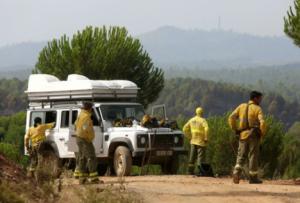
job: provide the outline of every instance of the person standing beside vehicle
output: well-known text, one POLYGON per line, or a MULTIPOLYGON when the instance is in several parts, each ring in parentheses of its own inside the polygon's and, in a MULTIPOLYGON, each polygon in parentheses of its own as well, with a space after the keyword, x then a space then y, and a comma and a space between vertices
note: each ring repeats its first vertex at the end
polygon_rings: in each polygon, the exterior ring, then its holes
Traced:
POLYGON ((259 106, 262 100, 262 93, 253 90, 250 94, 250 100, 248 103, 244 103, 238 106, 232 113, 229 117, 229 124, 232 130, 238 135, 239 139, 239 145, 236 163, 233 173, 233 182, 238 185, 240 177, 242 170, 243 165, 248 155, 249 158, 249 184, 261 184, 262 182, 258 177, 258 161, 260 146, 259 148, 261 138, 265 135, 266 131, 266 126, 263 113, 261 107, 259 106), (237 121, 240 124, 237 128, 237 121))
POLYGON ((75 122, 76 137, 76 141, 78 146, 78 155, 77 153, 78 165, 76 167, 78 171, 79 181, 80 184, 84 184, 87 180, 87 176, 89 178, 91 183, 99 183, 98 175, 97 170, 97 163, 94 145, 93 146, 93 141, 95 134, 93 127, 93 122, 91 118, 92 112, 92 108, 93 104, 89 102, 84 102, 82 109, 80 113, 75 122))
POLYGON ((42 120, 40 117, 36 117, 35 119, 34 117, 34 126, 29 129, 25 135, 24 138, 25 147, 30 157, 30 166, 29 168, 30 176, 33 177, 36 170, 37 164, 38 166, 39 149, 42 142, 46 140, 45 131, 54 127, 55 126, 55 122, 46 124, 42 124, 42 120))
POLYGON ((192 118, 184 125, 183 130, 184 134, 190 139, 190 145, 191 143, 190 151, 188 167, 188 173, 192 175, 194 172, 195 160, 197 160, 197 164, 200 174, 201 168, 201 164, 205 162, 206 144, 207 146, 208 138, 208 134, 209 128, 206 119, 202 118, 203 113, 203 109, 199 106, 196 110, 195 114, 197 115, 192 118))

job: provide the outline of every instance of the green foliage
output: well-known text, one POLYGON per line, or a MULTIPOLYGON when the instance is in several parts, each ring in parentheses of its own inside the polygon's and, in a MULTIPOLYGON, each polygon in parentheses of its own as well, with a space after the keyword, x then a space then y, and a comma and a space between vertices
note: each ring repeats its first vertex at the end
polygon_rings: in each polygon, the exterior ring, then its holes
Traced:
POLYGON ((7 184, 0 183, 0 202, 3 203, 21 203, 25 202, 20 196, 19 198, 19 194, 13 191, 12 188, 8 187, 7 188, 7 184))
POLYGON ((20 112, 9 116, 0 116, 0 132, 3 134, 4 138, 0 144, 0 153, 4 154, 7 157, 15 162, 24 166, 28 163, 28 158, 24 156, 23 157, 24 147, 24 139, 25 129, 26 115, 24 112, 20 112))
POLYGON ((283 141, 285 133, 284 132, 284 128, 282 123, 272 117, 266 117, 267 132, 265 136, 266 137, 263 137, 261 145, 260 160, 261 166, 263 169, 264 176, 267 177, 271 178, 279 176, 279 172, 278 168, 279 164, 278 158, 280 155, 282 151, 283 147, 283 141))
POLYGON ((209 140, 209 144, 207 148, 207 157, 208 161, 212 166, 216 174, 223 175, 227 175, 231 174, 233 166, 234 166, 236 157, 238 142, 233 133, 229 127, 227 120, 227 115, 222 116, 215 116, 208 119, 209 129, 210 127, 209 140))
POLYGON ((284 178, 295 178, 300 177, 300 158, 299 160, 300 154, 300 122, 296 122, 289 130, 284 138, 284 141, 282 153, 279 158, 280 162, 279 168, 280 170, 281 176, 282 174, 284 178))
POLYGON ((4 137, 4 142, 14 144, 20 150, 18 151, 23 151, 24 138, 25 130, 26 116, 25 112, 21 112, 8 116, 0 116, 0 130, 3 131, 4 137))
MULTIPOLYGON (((226 83, 208 81, 200 79, 184 78, 175 78, 166 81, 165 88, 164 88, 155 104, 165 103, 167 107, 168 117, 172 119, 181 118, 179 119, 186 118, 193 116, 195 109, 199 106, 203 107, 205 116, 209 116, 222 115, 233 109, 242 102, 247 102, 249 99, 249 94, 251 90, 239 86, 226 83)), ((285 125, 287 127, 291 126, 296 120, 300 120, 300 107, 298 102, 289 102, 279 95, 271 93, 266 93, 261 106, 266 114, 273 115, 276 119, 281 120, 285 125)))
POLYGON ((4 155, 7 159, 8 159, 24 166, 26 166, 28 163, 28 157, 25 157, 22 152, 19 151, 17 146, 11 144, 5 143, 0 143, 0 154, 4 155))
POLYGON ((300 46, 300 7, 300 0, 295 0, 294 3, 294 11, 292 7, 291 6, 288 12, 286 17, 284 17, 284 31, 289 37, 293 39, 294 43, 298 46, 300 46))
POLYGON ((59 40, 55 39, 48 44, 40 53, 38 61, 36 65, 35 72, 47 73, 55 75, 61 79, 66 79, 67 75, 75 73, 84 75, 92 79, 127 79, 136 83, 141 89, 138 95, 139 101, 146 106, 157 99, 159 92, 163 89, 164 83, 164 75, 162 70, 154 66, 152 60, 142 46, 139 40, 135 39, 130 36, 125 28, 117 27, 111 27, 107 29, 106 27, 98 28, 88 27, 74 34, 71 41, 66 35, 62 36, 59 40))

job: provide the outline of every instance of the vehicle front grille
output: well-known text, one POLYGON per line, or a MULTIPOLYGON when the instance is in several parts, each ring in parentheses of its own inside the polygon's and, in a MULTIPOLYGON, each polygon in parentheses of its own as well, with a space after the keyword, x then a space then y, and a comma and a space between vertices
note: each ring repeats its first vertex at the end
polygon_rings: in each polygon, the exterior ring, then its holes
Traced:
POLYGON ((183 139, 181 135, 167 134, 150 134, 151 146, 153 148, 164 148, 179 147, 183 145, 183 139), (177 136, 179 140, 179 141, 176 145, 174 142, 174 137, 177 136))

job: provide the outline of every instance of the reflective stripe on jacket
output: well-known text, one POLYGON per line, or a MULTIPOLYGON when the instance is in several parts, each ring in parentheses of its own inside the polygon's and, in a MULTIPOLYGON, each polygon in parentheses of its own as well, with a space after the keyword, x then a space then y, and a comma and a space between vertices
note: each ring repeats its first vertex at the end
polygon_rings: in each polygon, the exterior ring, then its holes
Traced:
POLYGON ((75 123, 76 135, 81 138, 84 139, 89 142, 92 142, 95 136, 94 130, 93 127, 93 123, 91 119, 91 112, 90 112, 86 110, 81 110, 81 111, 75 123))
POLYGON ((54 127, 55 123, 51 123, 47 124, 40 124, 36 126, 38 127, 31 127, 28 131, 25 136, 25 146, 27 147, 29 146, 29 142, 31 139, 31 145, 34 147, 38 145, 38 144, 46 139, 45 132, 48 129, 50 129, 54 127))
POLYGON ((206 120, 203 118, 199 116, 195 116, 186 123, 183 128, 183 131, 188 138, 190 134, 190 139, 191 139, 190 143, 196 145, 202 146, 206 146, 206 142, 208 141, 208 134, 209 128, 206 120))
MULTIPOLYGON (((239 105, 232 113, 229 117, 228 121, 231 128, 231 129, 236 130, 240 130, 242 131, 240 137, 241 140, 247 139, 249 135, 250 130, 248 129, 247 128, 246 113, 247 103, 246 103, 239 105), (238 127, 237 124, 237 120, 238 122, 238 127)), ((249 101, 248 104, 248 120, 249 128, 257 127, 261 130, 262 136, 264 136, 266 132, 266 125, 264 120, 264 116, 262 110, 260 106, 255 104, 253 101, 249 101)))

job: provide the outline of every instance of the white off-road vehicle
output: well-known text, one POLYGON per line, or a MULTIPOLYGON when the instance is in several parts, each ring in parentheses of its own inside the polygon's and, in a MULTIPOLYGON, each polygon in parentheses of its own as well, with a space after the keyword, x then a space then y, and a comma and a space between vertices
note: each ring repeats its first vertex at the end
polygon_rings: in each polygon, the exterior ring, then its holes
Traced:
MULTIPOLYGON (((83 76, 74 74, 69 76, 66 81, 61 81, 57 78, 51 75, 41 74, 34 74, 29 77, 27 93, 29 102, 29 106, 27 112, 26 131, 33 125, 34 118, 40 117, 43 123, 55 122, 56 124, 54 128, 46 132, 46 141, 41 145, 40 150, 45 154, 52 157, 52 164, 59 166, 63 164, 74 168, 75 158, 75 154, 78 150, 76 142, 76 136, 74 128, 74 123, 81 109, 82 101, 90 101, 94 104, 92 116, 95 134, 95 138, 93 142, 98 160, 98 169, 99 175, 103 175, 108 172, 113 173, 119 176, 130 175, 132 165, 142 166, 148 164, 158 164, 162 166, 162 172, 169 174, 176 174, 178 167, 178 158, 180 154, 185 154, 183 133, 175 127, 166 122, 151 126, 146 127, 141 125, 141 120, 145 114, 143 106, 136 102, 138 88, 133 82, 122 80, 114 80, 110 81, 98 80, 90 80, 83 76)), ((166 119, 166 111, 164 105, 156 106, 152 109, 152 118, 155 117, 159 120, 166 119)))

